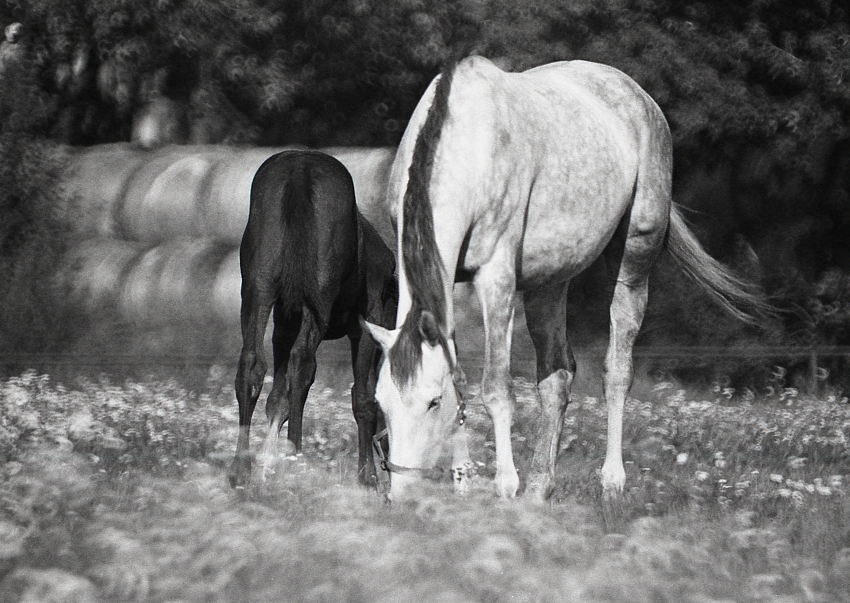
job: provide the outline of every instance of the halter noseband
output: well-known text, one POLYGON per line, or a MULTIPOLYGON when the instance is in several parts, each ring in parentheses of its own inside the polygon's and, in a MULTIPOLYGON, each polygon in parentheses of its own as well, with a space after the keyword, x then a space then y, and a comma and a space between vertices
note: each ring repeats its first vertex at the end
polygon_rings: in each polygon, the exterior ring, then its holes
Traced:
MULTIPOLYGON (((443 468, 437 466, 429 468, 416 468, 400 466, 393 463, 387 459, 379 441, 389 434, 386 427, 378 433, 374 435, 372 439, 373 447, 380 461, 379 466, 389 474, 396 473, 402 475, 413 475, 421 478, 435 480, 440 480, 445 472, 443 468)), ((458 399, 457 412, 456 419, 457 427, 464 426, 466 419, 466 403, 462 393, 455 383, 455 388, 458 399)), ((450 470, 454 473, 454 469, 450 470)))

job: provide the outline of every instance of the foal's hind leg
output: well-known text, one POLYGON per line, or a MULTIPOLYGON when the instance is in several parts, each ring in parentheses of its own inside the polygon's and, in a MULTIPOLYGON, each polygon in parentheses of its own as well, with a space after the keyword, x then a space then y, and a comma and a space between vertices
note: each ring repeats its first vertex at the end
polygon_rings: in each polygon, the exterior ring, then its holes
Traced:
POLYGON ((322 336, 315 323, 311 312, 305 308, 301 315, 300 329, 290 352, 288 365, 282 383, 281 399, 277 406, 277 411, 270 419, 269 430, 264 443, 262 452, 263 472, 264 479, 271 470, 277 455, 279 433, 284 422, 288 417, 288 438, 294 445, 296 450, 301 450, 301 425, 304 403, 315 376, 316 364, 315 353, 322 336))
POLYGON ((531 469, 526 489, 527 494, 540 500, 548 499, 554 488, 555 466, 566 409, 569 402, 570 389, 576 370, 576 363, 566 335, 567 282, 526 292, 524 299, 528 329, 536 350, 538 392, 541 405, 541 413, 538 423, 531 469))
POLYGON ((274 423, 279 431, 280 426, 288 420, 290 412, 287 388, 287 375, 291 352, 300 332, 302 320, 300 313, 287 314, 282 304, 276 304, 274 312, 274 328, 272 340, 275 366, 273 386, 266 403, 265 413, 270 425, 274 423))
POLYGON ((322 340, 324 334, 317 323, 313 314, 305 307, 302 316, 301 330, 291 353, 290 364, 287 376, 290 405, 290 414, 288 426, 288 439, 295 445, 296 451, 300 452, 302 448, 302 429, 303 411, 310 388, 314 382, 317 366, 316 355, 317 349, 322 340))
POLYGON ((231 488, 244 488, 250 480, 251 468, 251 459, 249 442, 251 421, 257 400, 261 392, 267 368, 263 344, 265 329, 273 302, 270 296, 263 294, 247 280, 242 289, 241 322, 243 344, 237 369, 235 389, 239 410, 239 430, 236 453, 228 473, 231 488))

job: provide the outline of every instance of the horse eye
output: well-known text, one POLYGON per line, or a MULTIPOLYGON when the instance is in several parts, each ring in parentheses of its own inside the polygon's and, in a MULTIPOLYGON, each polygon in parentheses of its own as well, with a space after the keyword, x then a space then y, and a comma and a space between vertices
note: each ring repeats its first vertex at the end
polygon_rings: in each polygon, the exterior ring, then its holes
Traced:
POLYGON ((439 396, 434 398, 429 402, 428 409, 429 411, 439 406, 441 402, 441 396, 439 396))

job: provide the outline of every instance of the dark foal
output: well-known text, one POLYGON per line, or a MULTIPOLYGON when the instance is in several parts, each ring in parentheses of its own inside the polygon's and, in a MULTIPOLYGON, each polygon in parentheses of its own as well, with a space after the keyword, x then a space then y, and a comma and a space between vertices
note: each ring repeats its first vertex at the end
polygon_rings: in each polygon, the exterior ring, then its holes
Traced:
POLYGON ((371 225, 358 212, 351 175, 339 161, 322 153, 310 151, 286 151, 270 157, 258 170, 252 183, 249 217, 239 252, 242 280, 241 324, 243 343, 236 380, 240 427, 236 454, 228 475, 232 487, 245 487, 251 479, 249 440, 251 418, 268 368, 262 344, 269 316, 273 308, 274 382, 265 407, 270 427, 261 458, 264 472, 276 454, 278 432, 288 420, 288 438, 300 451, 302 443, 302 419, 305 402, 316 373, 316 350, 323 339, 350 338, 354 381, 352 396, 353 411, 359 434, 359 480, 366 485, 377 481, 370 440, 377 429, 378 411, 374 396, 378 351, 371 337, 363 335, 359 321, 360 315, 394 327, 397 298, 394 256, 371 225))

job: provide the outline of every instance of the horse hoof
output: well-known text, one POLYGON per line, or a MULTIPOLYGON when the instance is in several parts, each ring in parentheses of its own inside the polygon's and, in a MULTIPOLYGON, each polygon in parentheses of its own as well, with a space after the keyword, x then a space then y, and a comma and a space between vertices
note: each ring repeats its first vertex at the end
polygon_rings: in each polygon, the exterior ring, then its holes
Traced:
POLYGON ((474 469, 471 463, 463 463, 465 464, 451 469, 455 494, 459 496, 465 496, 469 493, 471 486, 471 477, 472 479, 474 469))
POLYGON ((497 471, 495 482, 497 494, 502 498, 515 498, 519 488, 519 478, 515 470, 511 472, 507 472, 497 471))
POLYGON ((554 480, 547 474, 530 477, 526 487, 525 494, 531 501, 539 503, 544 503, 549 500, 553 493, 555 488, 554 480))

